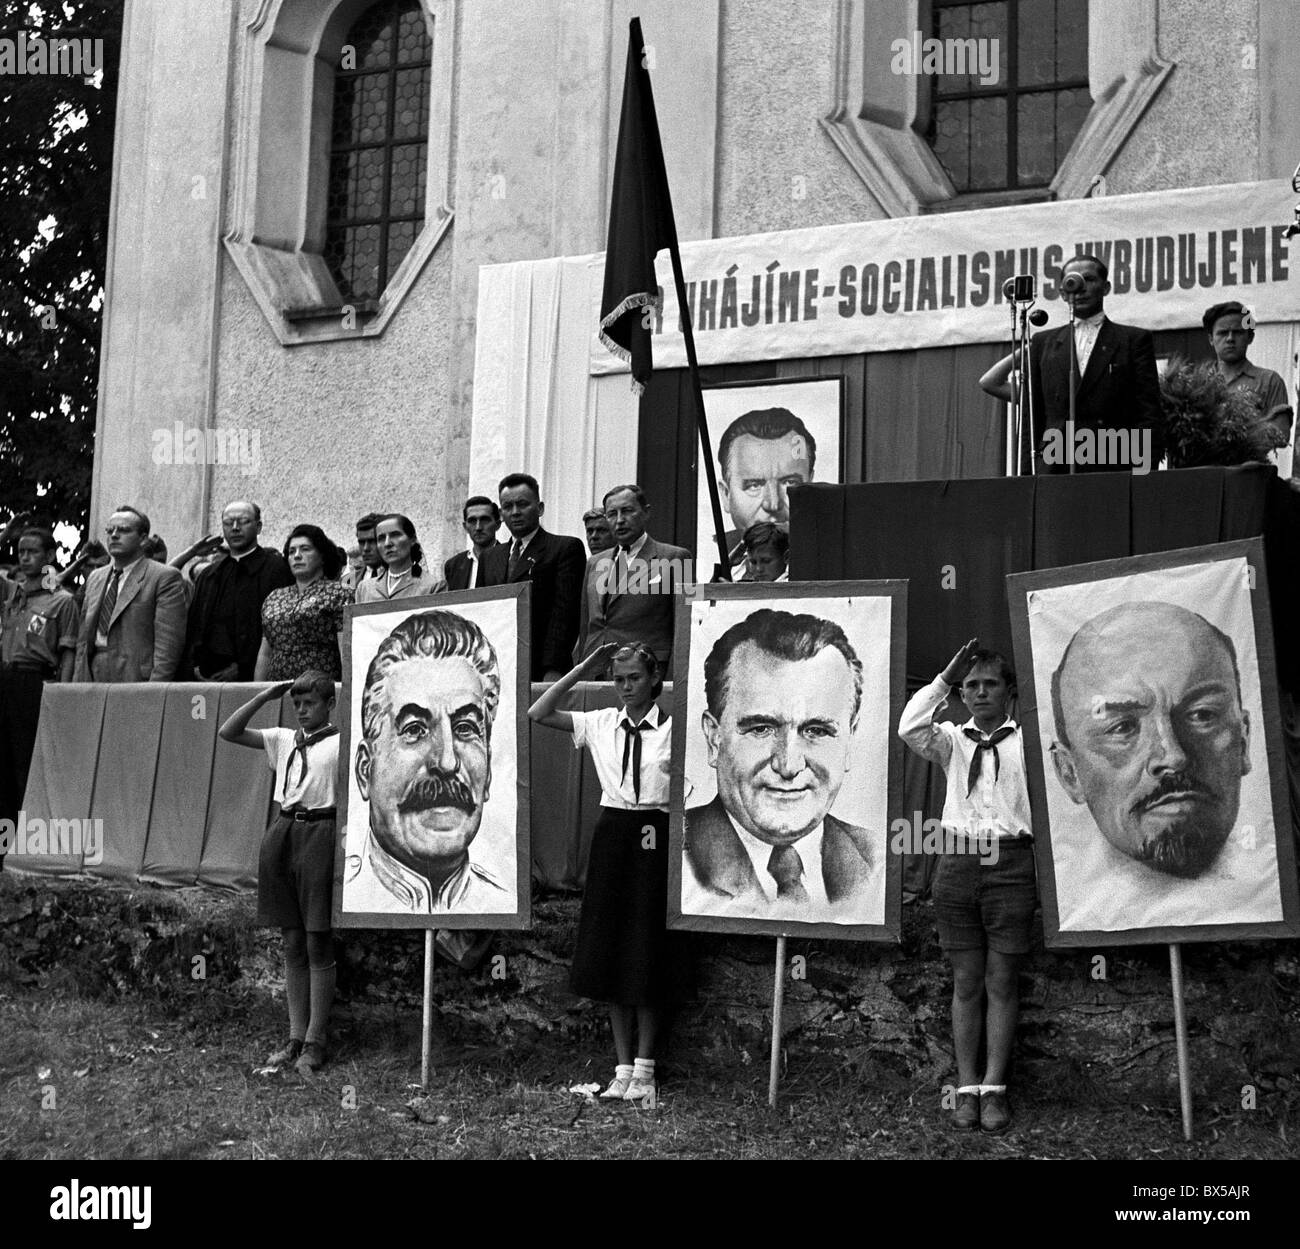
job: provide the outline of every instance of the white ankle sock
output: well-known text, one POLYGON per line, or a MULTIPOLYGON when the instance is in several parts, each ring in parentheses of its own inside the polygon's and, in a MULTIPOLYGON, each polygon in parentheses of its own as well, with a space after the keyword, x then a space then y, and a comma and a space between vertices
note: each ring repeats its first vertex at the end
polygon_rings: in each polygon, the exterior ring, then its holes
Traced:
POLYGON ((634 1068, 632 1064, 616 1064, 615 1075, 615 1079, 629 1079, 633 1076, 634 1068))
POLYGON ((633 1078, 639 1080, 653 1080, 655 1071, 655 1060, 637 1057, 634 1061, 634 1067, 633 1078))

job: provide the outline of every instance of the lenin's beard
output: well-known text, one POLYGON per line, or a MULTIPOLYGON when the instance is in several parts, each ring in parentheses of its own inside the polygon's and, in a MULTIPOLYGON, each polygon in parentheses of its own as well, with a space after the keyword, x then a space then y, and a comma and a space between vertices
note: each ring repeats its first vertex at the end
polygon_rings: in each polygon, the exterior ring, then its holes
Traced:
POLYGON ((417 778, 398 803, 398 813, 403 814, 415 813, 434 808, 447 808, 460 809, 467 815, 473 815, 478 806, 469 787, 456 776, 438 773, 417 778))
POLYGON ((1164 824, 1160 831, 1148 837, 1139 844, 1134 855, 1136 859, 1161 872, 1184 879, 1199 877, 1215 862, 1227 839, 1232 819, 1224 821, 1221 830, 1215 817, 1223 807, 1222 798, 1188 773, 1174 773, 1161 778, 1154 791, 1133 804, 1130 812, 1138 818, 1150 805, 1173 793, 1198 795, 1201 799, 1200 808, 1179 819, 1164 824))

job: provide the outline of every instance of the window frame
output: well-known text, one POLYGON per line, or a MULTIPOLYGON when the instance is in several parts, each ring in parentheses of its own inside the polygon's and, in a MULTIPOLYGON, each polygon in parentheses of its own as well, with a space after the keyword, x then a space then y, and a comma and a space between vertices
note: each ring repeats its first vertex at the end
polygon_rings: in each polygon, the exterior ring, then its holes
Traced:
MULTIPOLYGON (((938 89, 943 77, 926 80, 930 98, 927 123, 923 137, 933 152, 936 104, 987 99, 1001 99, 1006 101, 1005 136, 1006 140, 1005 185, 993 187, 954 189, 954 198, 1040 192, 1047 192, 1052 180, 1027 184, 1020 181, 1019 160, 1019 101, 1021 96, 1050 94, 1054 97, 1065 91, 1079 90, 1090 91, 1087 73, 1073 80, 1057 80, 1029 85, 1018 83, 1021 0, 997 0, 1006 5, 1006 81, 986 86, 973 82, 963 91, 941 95, 938 89)), ((973 7, 990 0, 930 0, 930 38, 939 38, 939 14, 944 10, 973 7)), ((1053 176, 1063 162, 1058 162, 1053 172, 1053 176)))
POLYGON ((324 258, 335 74, 348 32, 374 0, 338 0, 323 6, 316 0, 264 0, 244 30, 232 152, 231 226, 222 241, 282 346, 381 335, 451 227, 452 123, 455 86, 454 46, 459 0, 418 0, 433 43, 429 102, 424 225, 377 300, 345 302, 324 258))

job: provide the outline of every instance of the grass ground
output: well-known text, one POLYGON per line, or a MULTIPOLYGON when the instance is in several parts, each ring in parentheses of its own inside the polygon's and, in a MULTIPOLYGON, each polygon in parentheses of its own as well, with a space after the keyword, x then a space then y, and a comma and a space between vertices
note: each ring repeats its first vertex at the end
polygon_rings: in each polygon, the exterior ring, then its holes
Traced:
MULTIPOLYGON (((868 1038, 853 1046, 811 1026, 788 1038, 779 1108, 767 1108, 767 1052, 763 1037, 721 1025, 726 1001, 683 1015, 666 1067, 659 1105, 651 1110, 591 1101, 568 1091, 574 1084, 607 1080, 612 1061, 607 1030, 598 1012, 570 1000, 548 1012, 540 996, 505 1025, 483 1005, 494 991, 485 981, 440 974, 434 1074, 428 1094, 419 1090, 419 1006, 414 991, 355 986, 336 1014, 332 1061, 317 1077, 258 1074, 259 1063, 284 1033, 283 1004, 262 946, 243 950, 243 971, 201 981, 160 981, 146 951, 137 951, 133 976, 117 969, 99 986, 55 956, 68 942, 69 897, 42 889, 23 923, 0 918, 0 940, 47 925, 48 956, 30 951, 17 973, 0 981, 0 1159, 239 1158, 998 1158, 1243 1159, 1293 1157, 1300 1116, 1295 1095, 1268 1096, 1250 1111, 1221 1089, 1197 1104, 1197 1141, 1183 1143, 1171 1086, 1126 1093, 1031 1045, 1020 1060, 1013 1132, 1002 1138, 952 1134, 939 1104, 944 1074, 934 1066, 919 1069, 868 1038)), ((217 966, 221 941, 181 931, 171 946, 207 948, 217 966)), ((555 930, 568 921, 561 906, 550 910, 555 930)), ((155 946, 167 924, 154 917, 155 946)))

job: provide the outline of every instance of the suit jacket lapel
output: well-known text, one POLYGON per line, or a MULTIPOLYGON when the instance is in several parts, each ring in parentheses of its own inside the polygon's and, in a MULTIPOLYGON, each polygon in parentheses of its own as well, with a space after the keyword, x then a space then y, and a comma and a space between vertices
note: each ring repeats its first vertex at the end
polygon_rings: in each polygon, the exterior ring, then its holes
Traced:
POLYGON ((545 544, 548 538, 546 531, 539 526, 534 536, 522 553, 518 570, 514 582, 530 581, 533 567, 540 561, 545 549, 545 544))
POLYGON ((1102 322, 1089 357, 1087 368, 1080 381, 1077 397, 1081 397, 1093 386, 1108 367, 1114 353, 1116 336, 1108 319, 1102 322))
POLYGON ((851 895, 870 874, 870 865, 847 832, 842 822, 828 814, 824 819, 822 849, 822 872, 828 900, 833 903, 851 895))
POLYGON ((688 826, 692 855, 698 862, 697 874, 714 890, 735 898, 752 891, 761 892, 761 887, 745 848, 727 816, 720 800, 716 798, 711 803, 695 812, 693 819, 688 812, 688 826))
POLYGON ((117 620, 126 607, 141 590, 144 578, 144 564, 146 557, 141 557, 124 573, 110 621, 110 629, 117 620))

